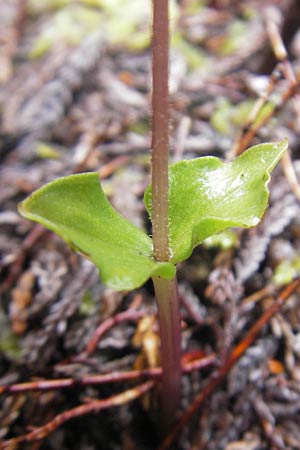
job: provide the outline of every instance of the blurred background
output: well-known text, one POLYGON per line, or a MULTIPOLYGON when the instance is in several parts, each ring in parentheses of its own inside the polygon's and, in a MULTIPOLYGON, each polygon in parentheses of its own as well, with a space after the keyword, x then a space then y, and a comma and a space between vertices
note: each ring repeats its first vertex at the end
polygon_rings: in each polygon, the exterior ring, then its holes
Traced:
MULTIPOLYGON (((0 386, 31 380, 67 377, 78 379, 91 374, 147 368, 159 360, 158 345, 149 355, 145 341, 158 342, 152 287, 150 283, 136 292, 125 294, 112 292, 101 284, 96 269, 87 261, 71 252, 59 238, 20 217, 17 211, 17 203, 43 184, 60 176, 87 171, 98 171, 105 191, 116 209, 140 227, 150 231, 143 205, 143 192, 149 180, 151 134, 151 1, 146 0, 0 0, 0 261, 1 267, 0 340, 0 386), (100 339, 93 355, 78 359, 100 323, 129 308, 142 310, 148 321, 140 324, 141 318, 121 323, 100 339)), ((174 0, 170 2, 171 20, 170 89, 170 152, 172 161, 208 155, 229 159, 247 146, 261 142, 289 139, 290 165, 278 169, 271 184, 271 207, 257 229, 229 231, 208 241, 179 267, 179 287, 182 297, 183 351, 219 355, 221 361, 271 300, 265 294, 288 283, 300 273, 299 141, 300 123, 299 90, 300 49, 300 2, 296 0, 237 1, 231 0, 174 0), (254 110, 258 98, 262 107, 254 110)), ((300 325, 299 298, 295 295, 282 314, 274 320, 229 376, 226 385, 215 393, 204 412, 178 442, 178 449, 235 450, 300 449, 299 415, 300 395, 300 325)), ((149 400, 70 422, 40 441, 20 445, 22 449, 65 450, 154 449, 160 441, 154 399, 150 408, 149 400)), ((25 434, 29 426, 41 426, 57 414, 83 402, 85 398, 103 398, 132 386, 128 384, 106 385, 1 396, 0 440, 25 434)), ((186 406, 203 387, 210 372, 208 368, 204 375, 199 371, 183 378, 182 407, 186 406)))

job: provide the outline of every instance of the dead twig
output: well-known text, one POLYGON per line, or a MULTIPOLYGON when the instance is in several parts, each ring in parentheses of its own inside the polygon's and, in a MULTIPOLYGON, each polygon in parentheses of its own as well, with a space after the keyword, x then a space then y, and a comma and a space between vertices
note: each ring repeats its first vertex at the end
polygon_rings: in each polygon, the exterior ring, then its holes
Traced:
MULTIPOLYGON (((277 60, 281 62, 283 66, 284 73, 286 77, 291 83, 296 85, 299 81, 294 71, 293 67, 288 58, 288 54, 281 36, 277 25, 273 19, 269 18, 266 19, 267 30, 272 48, 277 60)), ((291 158, 289 153, 285 153, 282 159, 282 166, 284 174, 290 187, 296 198, 300 201, 300 187, 293 165, 291 158)), ((298 131, 300 128, 300 116, 299 112, 300 108, 300 98, 299 94, 295 94, 293 100, 294 109, 298 122, 298 131)))
POLYGON ((240 309, 240 311, 244 312, 252 308, 255 303, 262 301, 266 297, 274 295, 276 287, 272 284, 270 284, 250 295, 246 297, 242 300, 242 305, 240 309))
MULTIPOLYGON (((283 72, 287 80, 288 80, 293 84, 297 84, 297 77, 293 68, 293 67, 288 58, 288 53, 279 30, 279 26, 276 14, 273 14, 274 11, 272 7, 268 7, 266 11, 265 20, 267 33, 268 35, 272 50, 278 62, 282 63, 283 72)), ((293 99, 294 107, 295 112, 298 119, 298 130, 300 125, 300 117, 299 113, 300 103, 300 98, 299 94, 296 94, 293 99)))
MULTIPOLYGON (((272 73, 269 79, 268 84, 265 91, 261 94, 254 104, 252 109, 246 122, 236 138, 235 142, 231 151, 229 154, 229 159, 232 159, 237 156, 241 154, 248 146, 250 142, 260 127, 253 129, 255 120, 265 104, 267 100, 271 94, 274 90, 278 81, 282 76, 282 72, 280 66, 277 66, 272 73)), ((272 110, 272 114, 274 113, 272 110)))
MULTIPOLYGON (((27 0, 17 0, 15 4, 9 5, 9 1, 7 7, 11 7, 13 9, 12 20, 7 22, 11 22, 4 25, 4 31, 3 28, 3 24, 1 24, 0 47, 0 64, 1 62, 0 84, 3 84, 9 81, 12 76, 13 72, 13 59, 16 53, 19 39, 23 31, 25 20, 26 22, 26 12, 27 0)), ((4 18, 4 23, 6 15, 9 17, 11 15, 9 14, 5 14, 5 10, 3 16, 4 18)))
POLYGON ((22 443, 35 441, 43 439, 54 431, 63 424, 78 417, 80 417, 92 413, 97 413, 101 410, 126 404, 136 399, 152 389, 154 385, 154 381, 148 381, 142 384, 118 394, 105 399, 98 400, 88 399, 87 403, 83 404, 61 413, 56 416, 46 424, 36 428, 32 431, 22 436, 4 441, 0 445, 0 450, 9 450, 16 449, 22 443))
POLYGON ((138 311, 130 309, 119 313, 107 319, 97 327, 92 337, 87 344, 85 349, 83 353, 85 356, 93 353, 96 349, 98 343, 102 336, 108 332, 111 328, 125 321, 136 321, 140 319, 145 315, 145 311, 141 310, 138 311))
MULTIPOLYGON (((31 391, 46 391, 71 387, 78 386, 97 385, 107 383, 112 383, 128 381, 144 378, 158 379, 161 377, 162 371, 161 367, 157 367, 155 368, 122 372, 114 372, 106 374, 94 375, 89 375, 85 376, 80 379, 69 378, 52 380, 39 380, 5 386, 0 386, 0 394, 14 394, 23 393, 31 391)), ((210 355, 201 357, 185 363, 183 362, 187 359, 187 355, 183 355, 182 362, 182 370, 185 374, 196 370, 200 370, 209 367, 213 365, 216 359, 216 355, 212 354, 210 355)))
MULTIPOLYGON (((300 84, 300 80, 298 78, 295 83, 290 83, 288 87, 284 92, 278 104, 274 105, 261 119, 254 122, 247 128, 245 128, 241 134, 237 139, 230 154, 230 158, 237 156, 243 152, 249 145, 251 141, 257 133, 261 127, 267 123, 278 111, 280 111, 290 98, 296 93, 299 88, 300 84)), ((274 85, 273 76, 271 76, 270 81, 270 85, 274 85)), ((273 73, 276 74, 279 67, 281 66, 279 65, 273 73)))
POLYGON ((18 278, 21 274, 24 261, 28 252, 36 243, 40 238, 45 238, 49 231, 42 226, 37 223, 32 229, 26 237, 23 242, 19 253, 16 258, 13 262, 9 269, 8 274, 2 285, 0 289, 0 293, 2 293, 9 289, 18 278))
POLYGON ((285 176, 291 190, 298 201, 300 202, 300 185, 298 181, 290 155, 287 151, 283 156, 281 161, 283 172, 285 176))
POLYGON ((279 31, 278 25, 273 18, 271 9, 268 9, 265 19, 267 32, 273 52, 278 62, 277 66, 270 76, 269 82, 266 90, 259 98, 255 104, 243 129, 237 138, 230 155, 232 157, 241 154, 248 146, 250 142, 261 127, 269 121, 285 104, 292 96, 299 124, 300 126, 299 110, 300 98, 297 92, 299 85, 299 77, 297 77, 289 60, 287 51, 285 47, 279 31), (277 82, 283 74, 290 84, 282 96, 280 102, 276 105, 258 121, 256 120, 264 105, 276 86, 277 82))

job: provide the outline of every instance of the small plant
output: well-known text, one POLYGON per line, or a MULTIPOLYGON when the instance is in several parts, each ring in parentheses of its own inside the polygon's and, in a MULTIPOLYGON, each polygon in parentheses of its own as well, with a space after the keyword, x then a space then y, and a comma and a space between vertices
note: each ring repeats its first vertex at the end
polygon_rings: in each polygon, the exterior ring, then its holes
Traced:
POLYGON ((153 119, 152 146, 152 182, 145 192, 144 203, 152 221, 153 239, 124 218, 114 209, 104 194, 97 173, 83 173, 60 178, 42 187, 21 203, 19 210, 22 215, 45 226, 59 235, 74 249, 87 257, 97 266, 103 283, 116 290, 130 290, 138 288, 150 278, 153 280, 159 315, 163 374, 162 383, 162 400, 164 421, 167 426, 173 419, 179 401, 181 372, 180 361, 180 321, 176 277, 176 264, 187 259, 195 248, 208 237, 230 227, 251 227, 257 225, 264 213, 268 200, 268 184, 271 172, 287 149, 287 141, 257 145, 249 149, 234 161, 225 164, 215 157, 205 157, 177 162, 169 166, 168 159, 168 51, 169 47, 168 26, 168 0, 154 0, 153 5, 153 119))

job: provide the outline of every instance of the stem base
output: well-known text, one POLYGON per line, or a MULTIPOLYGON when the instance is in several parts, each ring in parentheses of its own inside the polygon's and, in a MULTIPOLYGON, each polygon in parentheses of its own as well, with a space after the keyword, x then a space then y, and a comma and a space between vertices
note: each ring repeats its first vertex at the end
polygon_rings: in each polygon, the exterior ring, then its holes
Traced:
POLYGON ((166 429, 172 422, 179 404, 181 377, 181 334, 179 304, 177 289, 177 281, 176 277, 171 280, 164 279, 159 277, 153 277, 153 281, 158 308, 158 313, 161 341, 161 354, 163 374, 162 377, 162 419, 166 429))

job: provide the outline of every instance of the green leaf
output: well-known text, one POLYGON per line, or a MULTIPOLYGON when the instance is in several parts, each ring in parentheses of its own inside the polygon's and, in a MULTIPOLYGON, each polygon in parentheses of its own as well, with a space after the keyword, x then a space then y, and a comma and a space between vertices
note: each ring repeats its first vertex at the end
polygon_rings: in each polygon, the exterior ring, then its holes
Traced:
POLYGON ((42 224, 59 235, 72 246, 72 248, 84 254, 98 267, 103 283, 116 290, 130 290, 140 286, 150 277, 154 275, 159 275, 165 278, 172 278, 175 273, 175 266, 170 263, 157 263, 152 258, 152 241, 146 234, 116 212, 107 199, 101 187, 97 173, 88 173, 73 175, 58 179, 37 190, 19 206, 20 213, 27 218, 42 224))
MULTIPOLYGON (((204 157, 186 161, 181 161, 170 166, 169 175, 169 218, 170 246, 172 254, 171 262, 177 263, 188 258, 192 252, 193 248, 203 242, 206 238, 227 228, 233 226, 251 227, 256 225, 262 217, 268 203, 268 192, 267 185, 270 179, 270 172, 276 165, 287 148, 287 140, 274 144, 261 144, 249 149, 231 163, 224 164, 216 157, 204 157)), ((151 217, 151 185, 146 189, 144 202, 151 217)))

